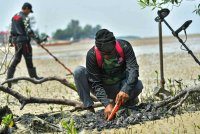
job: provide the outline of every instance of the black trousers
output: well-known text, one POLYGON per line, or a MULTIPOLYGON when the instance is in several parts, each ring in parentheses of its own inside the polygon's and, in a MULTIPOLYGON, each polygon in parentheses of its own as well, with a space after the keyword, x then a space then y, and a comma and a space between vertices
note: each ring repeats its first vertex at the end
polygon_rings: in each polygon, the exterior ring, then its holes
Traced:
POLYGON ((15 68, 16 68, 16 67, 20 62, 23 54, 26 64, 27 68, 33 68, 32 55, 32 48, 30 43, 19 43, 15 44, 15 53, 14 60, 12 62, 10 67, 15 68))

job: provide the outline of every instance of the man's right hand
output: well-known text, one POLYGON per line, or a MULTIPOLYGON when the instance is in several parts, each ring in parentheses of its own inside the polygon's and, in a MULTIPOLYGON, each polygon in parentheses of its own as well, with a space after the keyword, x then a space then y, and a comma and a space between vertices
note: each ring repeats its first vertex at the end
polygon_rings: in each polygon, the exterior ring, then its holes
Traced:
POLYGON ((108 104, 104 110, 104 114, 106 120, 107 119, 111 113, 113 108, 114 107, 112 103, 108 104))

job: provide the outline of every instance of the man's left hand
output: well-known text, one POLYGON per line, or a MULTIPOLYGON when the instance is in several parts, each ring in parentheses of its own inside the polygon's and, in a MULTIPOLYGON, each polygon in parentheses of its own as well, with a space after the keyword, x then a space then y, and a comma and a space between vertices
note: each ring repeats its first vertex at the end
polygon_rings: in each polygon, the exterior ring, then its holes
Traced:
POLYGON ((122 104, 128 100, 129 99, 129 95, 126 93, 122 91, 120 91, 117 95, 115 101, 115 103, 117 103, 121 101, 122 103, 122 104))

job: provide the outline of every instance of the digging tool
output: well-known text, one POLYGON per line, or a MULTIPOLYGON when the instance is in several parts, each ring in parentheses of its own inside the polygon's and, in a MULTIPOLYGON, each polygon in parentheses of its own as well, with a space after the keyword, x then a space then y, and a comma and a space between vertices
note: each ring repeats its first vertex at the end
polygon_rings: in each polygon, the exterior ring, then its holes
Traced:
POLYGON ((116 113, 119 109, 122 104, 122 102, 120 101, 116 103, 112 111, 107 120, 108 121, 112 120, 116 114, 116 113))
POLYGON ((56 57, 46 48, 42 45, 41 44, 42 42, 47 41, 48 36, 46 36, 42 39, 41 39, 40 43, 38 43, 39 46, 45 50, 48 54, 54 58, 56 62, 57 62, 67 70, 70 74, 68 75, 73 75, 72 71, 67 67, 63 64, 65 63, 63 63, 56 57))

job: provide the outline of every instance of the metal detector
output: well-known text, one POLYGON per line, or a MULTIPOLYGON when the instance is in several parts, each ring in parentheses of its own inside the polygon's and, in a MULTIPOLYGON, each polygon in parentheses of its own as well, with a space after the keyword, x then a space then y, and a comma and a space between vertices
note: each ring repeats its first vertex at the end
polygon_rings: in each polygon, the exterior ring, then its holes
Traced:
POLYGON ((159 34, 159 46, 160 62, 160 76, 161 80, 160 83, 160 87, 156 87, 154 90, 154 95, 160 97, 165 98, 170 95, 170 92, 166 90, 165 89, 164 69, 163 62, 163 49, 162 32, 162 22, 164 22, 171 31, 173 36, 177 38, 178 40, 189 54, 191 55, 196 62, 200 65, 200 63, 198 59, 194 56, 193 52, 189 49, 185 43, 187 41, 183 42, 183 40, 179 37, 179 33, 184 30, 186 36, 187 38, 186 30, 192 22, 192 20, 189 20, 185 22, 182 26, 175 31, 172 28, 167 22, 165 19, 165 17, 167 17, 170 12, 169 9, 162 9, 157 12, 158 16, 155 19, 156 22, 158 22, 159 34))

